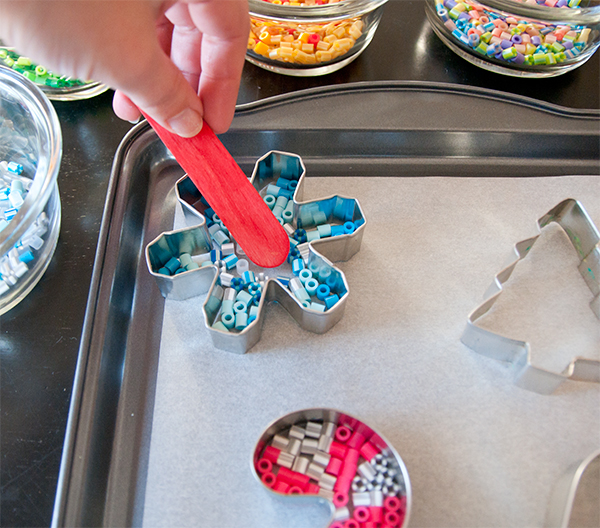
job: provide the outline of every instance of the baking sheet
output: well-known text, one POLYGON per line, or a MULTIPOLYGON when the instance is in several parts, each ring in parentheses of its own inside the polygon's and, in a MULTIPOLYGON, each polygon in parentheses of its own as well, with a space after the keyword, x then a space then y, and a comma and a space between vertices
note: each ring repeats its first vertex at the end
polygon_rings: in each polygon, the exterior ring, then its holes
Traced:
MULTIPOLYGON (((368 220, 362 251, 341 266, 351 287, 345 318, 328 333, 319 337, 303 331, 277 306, 270 306, 261 341, 247 356, 237 356, 213 350, 191 306, 166 307, 142 257, 146 244, 176 223, 174 185, 183 172, 146 123, 141 123, 124 139, 115 157, 82 338, 52 526, 134 526, 155 524, 221 526, 232 521, 247 526, 295 522, 318 528, 325 510, 287 516, 247 474, 226 490, 224 470, 249 468, 252 444, 269 421, 299 406, 330 405, 355 415, 383 433, 404 457, 414 488, 413 526, 494 522, 540 523, 550 483, 566 462, 581 460, 598 440, 598 387, 563 387, 558 395, 544 397, 515 388, 505 366, 466 350, 458 340, 469 311, 477 304, 515 242, 534 233, 536 218, 568 195, 579 198, 598 222, 597 182, 600 171, 600 113, 593 111, 574 111, 492 91, 429 83, 394 82, 327 87, 276 98, 240 108, 223 141, 248 176, 256 159, 273 148, 299 153, 307 165, 309 197, 338 193, 360 199, 368 220), (253 412, 238 418, 236 407, 250 397, 253 412), (226 433, 217 458, 210 440, 226 433)), ((570 295, 590 295, 578 273, 567 263, 578 289, 568 288, 568 306, 590 309, 570 295)), ((537 314, 546 301, 534 300, 530 311, 537 314)), ((544 271, 555 260, 543 258, 544 271)))
MULTIPOLYGON (((339 266, 349 280, 350 296, 343 320, 324 336, 303 331, 280 306, 270 305, 261 341, 244 357, 214 349, 202 320, 202 298, 166 302, 161 345, 144 516, 144 526, 278 527, 287 526, 311 528, 327 525, 328 510, 304 506, 290 519, 289 505, 272 499, 250 472, 251 453, 264 427, 283 414, 308 407, 332 407, 361 418, 392 442, 406 463, 413 486, 412 526, 542 526, 554 483, 570 464, 585 457, 600 445, 600 388, 596 384, 567 383, 551 396, 543 396, 515 387, 508 366, 474 353, 458 342, 468 314, 477 304, 516 242, 536 233, 536 219, 566 197, 580 197, 593 218, 600 218, 600 184, 591 177, 522 178, 323 178, 307 176, 307 199, 343 192, 360 200, 368 222, 360 253, 339 266)), ((550 225, 514 274, 485 325, 507 335, 531 342, 534 364, 561 371, 575 355, 600 359, 600 325, 588 305, 593 297, 577 270, 578 257, 562 230, 550 225)))

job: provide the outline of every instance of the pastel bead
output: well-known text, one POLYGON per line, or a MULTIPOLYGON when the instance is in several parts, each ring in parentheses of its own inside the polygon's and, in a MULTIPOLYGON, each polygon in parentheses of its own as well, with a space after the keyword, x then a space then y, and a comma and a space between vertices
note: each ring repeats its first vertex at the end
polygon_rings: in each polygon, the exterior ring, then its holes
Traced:
POLYGON ((248 323, 248 314, 245 312, 237 312, 235 316, 235 329, 238 330, 242 330, 247 327, 248 323))
POLYGON ((227 329, 231 329, 235 326, 236 316, 231 312, 226 312, 221 315, 221 321, 223 324, 227 329))
POLYGON ((319 287, 319 283, 316 279, 312 278, 311 278, 305 282, 304 283, 304 287, 309 295, 312 296, 316 295, 317 289, 319 287))

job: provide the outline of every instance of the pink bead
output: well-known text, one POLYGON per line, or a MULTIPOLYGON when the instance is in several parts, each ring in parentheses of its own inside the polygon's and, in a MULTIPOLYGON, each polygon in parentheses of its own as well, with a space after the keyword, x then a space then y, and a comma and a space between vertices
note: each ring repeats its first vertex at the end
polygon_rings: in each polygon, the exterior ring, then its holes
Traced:
POLYGON ((393 511, 389 511, 385 513, 384 518, 386 523, 391 525, 395 527, 400 525, 401 521, 401 517, 400 516, 397 512, 393 511))
POLYGON ((276 479, 275 475, 271 472, 267 472, 262 475, 261 480, 267 487, 271 488, 275 485, 276 479))
POLYGON ((296 472, 284 467, 280 467, 277 475, 278 479, 283 481, 287 483, 291 486, 297 486, 303 489, 306 487, 309 482, 310 478, 306 475, 296 472))
POLYGON ((360 454, 365 460, 370 461, 381 451, 370 442, 366 442, 360 449, 360 454))
POLYGON ((358 507, 354 508, 353 516, 358 522, 363 523, 369 520, 370 518, 370 512, 368 508, 363 506, 358 507))
POLYGON ((292 495, 300 495, 304 494, 304 493, 303 489, 298 486, 292 486, 288 488, 287 494, 292 495))
POLYGON ((285 494, 287 493, 290 487, 289 484, 279 480, 278 479, 272 487, 273 490, 280 493, 285 494))
POLYGON ((333 441, 330 446, 329 453, 333 457, 343 459, 346 455, 348 448, 344 445, 333 441))
POLYGON ((369 508, 370 516, 370 520, 373 522, 379 523, 383 522, 383 509, 382 507, 374 506, 370 506, 369 508))
POLYGON ((347 446, 352 449, 359 450, 365 442, 365 438, 362 434, 358 432, 354 432, 350 438, 347 442, 347 446))
POLYGON ((354 519, 348 519, 343 523, 344 528, 360 528, 360 526, 358 522, 354 519))
POLYGON ((261 458, 256 464, 256 468, 257 470, 261 475, 267 472, 271 472, 273 467, 273 465, 271 461, 265 458, 261 458))
POLYGON ((336 429, 335 436, 336 440, 340 442, 344 443, 351 437, 352 433, 350 429, 345 426, 340 426, 336 429))
POLYGON ((384 508, 389 511, 396 511, 400 510, 402 504, 400 500, 397 496, 390 496, 385 498, 384 503, 384 508))
POLYGON ((272 446, 267 446, 263 454, 263 458, 265 458, 274 464, 276 464, 281 451, 272 446))
POLYGON ((316 483, 309 482, 309 483, 305 488, 305 493, 308 494, 314 494, 314 495, 318 494, 320 489, 319 485, 315 484, 316 483))
POLYGON ((330 459, 328 464, 325 470, 325 472, 331 475, 338 476, 342 466, 343 462, 340 458, 337 458, 333 456, 330 459))
POLYGON ((342 522, 339 522, 337 521, 329 525, 329 528, 344 528, 344 526, 342 522))
POLYGON ((345 506, 348 503, 349 497, 347 492, 343 492, 339 491, 334 494, 333 499, 333 504, 338 508, 345 506))

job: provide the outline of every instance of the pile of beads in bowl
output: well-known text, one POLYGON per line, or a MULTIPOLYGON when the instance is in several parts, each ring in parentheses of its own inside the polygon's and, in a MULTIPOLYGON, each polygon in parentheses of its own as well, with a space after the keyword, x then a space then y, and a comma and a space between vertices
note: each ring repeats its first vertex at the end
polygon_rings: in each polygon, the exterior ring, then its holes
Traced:
POLYGON ((5 65, 20 73, 30 80, 38 85, 53 88, 69 88, 83 86, 86 82, 66 76, 56 74, 48 70, 43 66, 33 62, 28 57, 22 56, 11 48, 0 46, 0 61, 5 65))
MULTIPOLYGON (((0 297, 8 292, 29 270, 29 266, 36 258, 36 253, 44 244, 43 237, 48 229, 49 220, 45 212, 42 212, 22 236, 20 240, 7 254, 0 256, 0 297)), ((32 181, 22 175, 23 171, 23 166, 13 161, 1 161, 0 166, 0 232, 7 228, 25 200, 32 181)))
POLYGON ((389 528, 402 526, 407 512, 406 484, 395 456, 385 447, 379 447, 384 443, 375 435, 369 435, 366 428, 353 427, 348 423, 341 424, 320 420, 300 421, 273 435, 266 445, 258 447, 254 457, 254 468, 262 483, 276 493, 287 495, 317 495, 332 502, 335 508, 330 528, 389 528))
MULTIPOLYGON (((258 54, 273 60, 289 63, 306 65, 323 63, 331 61, 348 53, 363 33, 363 23, 360 17, 323 24, 316 23, 308 24, 259 19, 251 17, 251 30, 247 48, 258 54)), ((336 3, 334 0, 303 0, 296 2, 282 2, 278 0, 265 0, 275 4, 308 7, 336 3)))
MULTIPOLYGON (((489 7, 473 0, 458 1, 454 0, 435 0, 435 7, 437 15, 456 41, 470 48, 475 54, 485 58, 518 65, 543 68, 575 59, 587 49, 590 38, 591 28, 585 26, 566 23, 551 23, 521 18, 489 7)), ((530 0, 530 3, 559 8, 578 8, 580 0, 530 0)))

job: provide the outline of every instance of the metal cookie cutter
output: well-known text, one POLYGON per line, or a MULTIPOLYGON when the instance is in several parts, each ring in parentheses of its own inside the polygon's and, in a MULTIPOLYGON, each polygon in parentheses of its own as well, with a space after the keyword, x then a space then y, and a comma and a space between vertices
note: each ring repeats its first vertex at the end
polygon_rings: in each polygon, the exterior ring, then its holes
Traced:
POLYGON ((595 518, 595 526, 600 525, 599 499, 600 487, 600 449, 598 449, 583 460, 572 467, 561 477, 555 486, 547 513, 545 526, 548 528, 565 528, 569 527, 573 512, 576 496, 581 483, 585 478, 589 478, 591 483, 590 487, 593 495, 590 501, 594 501, 592 507, 596 506, 596 510, 593 514, 595 518))
POLYGON ((406 527, 409 522, 411 507, 411 487, 407 469, 402 459, 389 442, 362 421, 336 410, 325 408, 311 408, 290 413, 276 420, 265 429, 255 447, 252 457, 252 470, 255 477, 274 498, 292 502, 326 503, 332 512, 328 528, 340 528, 364 525, 406 527))
POLYGON ((587 285, 595 297, 589 305, 594 313, 600 320, 600 236, 597 229, 580 203, 573 199, 565 199, 538 220, 538 235, 519 242, 514 246, 515 259, 495 276, 494 281, 484 296, 485 301, 469 314, 467 325, 461 338, 462 342, 474 351, 486 356, 513 364, 516 375, 515 383, 520 387, 544 394, 550 394, 565 380, 600 382, 600 361, 578 357, 574 358, 562 373, 553 372, 531 365, 529 343, 508 338, 476 326, 476 321, 490 310, 500 295, 504 284, 508 280, 519 261, 526 257, 532 247, 541 234, 541 229, 550 223, 555 222, 563 228, 577 252, 580 262, 578 268, 587 285))
POLYGON ((176 193, 189 227, 161 234, 146 247, 146 258, 149 271, 155 278, 163 297, 180 301, 209 292, 203 307, 205 323, 216 348, 238 353, 245 353, 260 340, 266 305, 273 301, 279 302, 303 329, 318 333, 325 333, 339 321, 343 315, 349 291, 345 275, 331 263, 350 259, 360 248, 366 221, 357 200, 336 195, 317 200, 303 201, 305 166, 298 155, 272 150, 257 161, 251 179, 254 186, 281 220, 290 237, 290 255, 287 263, 274 270, 266 270, 248 263, 248 276, 244 275, 244 288, 252 286, 252 300, 246 300, 251 313, 246 326, 236 329, 237 322, 234 311, 225 316, 224 301, 237 301, 232 287, 234 279, 239 292, 241 277, 232 277, 236 270, 225 265, 225 258, 201 262, 200 266, 193 264, 172 274, 163 274, 165 265, 185 252, 196 264, 213 249, 213 254, 224 248, 223 243, 233 244, 235 260, 244 258, 243 251, 229 237, 216 240, 210 231, 219 230, 227 235, 227 230, 186 175, 176 183, 176 193), (311 278, 323 295, 317 298, 311 288, 303 288, 311 278), (286 207, 273 196, 278 193, 287 198, 286 207), (280 185, 287 186, 284 193, 280 185))

